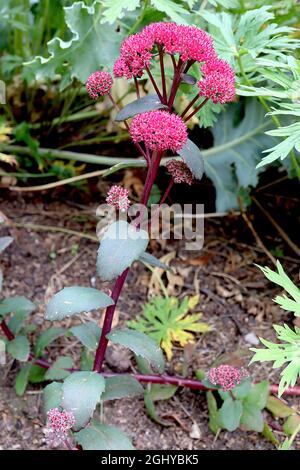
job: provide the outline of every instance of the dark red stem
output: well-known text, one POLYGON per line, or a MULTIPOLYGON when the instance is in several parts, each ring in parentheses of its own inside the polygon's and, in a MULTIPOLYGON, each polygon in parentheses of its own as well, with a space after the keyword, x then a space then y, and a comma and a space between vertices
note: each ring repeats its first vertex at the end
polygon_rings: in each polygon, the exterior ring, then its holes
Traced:
POLYGON ((146 69, 146 70, 153 86, 161 102, 163 103, 163 97, 159 89, 151 72, 147 66, 146 69))
POLYGON ((111 297, 115 303, 111 306, 106 309, 106 311, 103 325, 100 339, 96 353, 94 363, 93 370, 100 373, 103 363, 108 342, 107 336, 111 330, 113 318, 117 302, 125 281, 129 270, 128 268, 118 277, 112 292, 111 297))
POLYGON ((199 93, 198 93, 189 104, 184 110, 181 115, 182 119, 185 115, 193 105, 197 102, 200 97, 199 93))
POLYGON ((163 99, 163 104, 167 104, 167 91, 166 86, 165 71, 164 66, 163 47, 159 45, 158 44, 158 49, 160 62, 161 76, 162 81, 163 99))
POLYGON ((179 59, 178 63, 174 71, 174 75, 172 84, 168 103, 169 111, 171 111, 173 106, 177 91, 180 84, 181 78, 182 73, 186 63, 181 61, 181 59, 179 59))
POLYGON ((196 108, 193 111, 193 112, 188 115, 184 120, 186 122, 190 119, 205 105, 209 99, 210 98, 205 98, 203 102, 196 108))
POLYGON ((134 81, 136 90, 137 98, 140 99, 140 95, 139 84, 137 79, 134 75, 134 81))

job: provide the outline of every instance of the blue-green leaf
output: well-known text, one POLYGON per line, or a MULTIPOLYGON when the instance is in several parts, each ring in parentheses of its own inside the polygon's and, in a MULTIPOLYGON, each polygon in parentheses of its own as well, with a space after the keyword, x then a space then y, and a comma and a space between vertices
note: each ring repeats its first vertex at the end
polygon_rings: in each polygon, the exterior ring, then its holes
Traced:
POLYGON ((85 287, 74 286, 70 287, 66 287, 52 297, 46 308, 45 318, 52 321, 57 320, 61 320, 69 316, 101 308, 106 308, 114 303, 112 299, 106 294, 96 289, 85 287))
POLYGON ((16 338, 12 340, 7 343, 7 352, 14 358, 20 361, 24 362, 28 360, 29 355, 30 351, 30 347, 28 339, 24 336, 17 336, 16 338))
POLYGON ((144 113, 144 112, 166 108, 166 106, 162 104, 160 100, 156 94, 151 95, 147 95, 128 104, 123 109, 119 111, 115 118, 115 121, 120 122, 128 119, 138 114, 144 113))
POLYGON ((203 157, 199 149, 192 141, 188 139, 186 143, 178 152, 178 153, 183 159, 186 164, 189 168, 195 178, 199 180, 202 178, 204 171, 204 162, 203 157))
POLYGON ((86 323, 72 327, 70 331, 85 347, 92 351, 95 351, 97 347, 101 333, 101 329, 96 323, 92 322, 88 322, 86 323))
POLYGON ((0 316, 4 316, 8 314, 17 312, 21 312, 21 311, 28 314, 28 315, 36 308, 35 304, 34 304, 26 298, 22 296, 14 296, 16 297, 11 297, 6 299, 1 302, 0 303, 0 316))
POLYGON ((96 423, 94 420, 91 425, 75 434, 75 438, 78 444, 80 444, 84 450, 133 450, 133 447, 130 441, 125 434, 124 434, 116 427, 104 424, 96 423))
POLYGON ((62 388, 63 384, 58 382, 52 382, 52 383, 48 385, 44 388, 43 395, 43 402, 44 416, 46 416, 47 412, 51 409, 55 408, 59 408, 61 405, 62 397, 63 391, 62 393, 62 388))
POLYGON ((67 369, 71 369, 73 366, 73 361, 71 357, 66 356, 58 358, 47 371, 45 375, 45 379, 48 380, 60 380, 64 379, 69 376, 71 372, 67 369))
POLYGON ((61 336, 65 333, 65 328, 54 327, 47 330, 46 330, 40 335, 36 343, 35 350, 35 355, 36 357, 40 357, 43 353, 44 349, 56 339, 61 336))
POLYGON ((144 393, 144 389, 142 386, 135 378, 128 374, 118 375, 120 376, 109 377, 105 379, 105 391, 102 396, 102 400, 105 401, 119 399, 126 397, 136 396, 144 393))

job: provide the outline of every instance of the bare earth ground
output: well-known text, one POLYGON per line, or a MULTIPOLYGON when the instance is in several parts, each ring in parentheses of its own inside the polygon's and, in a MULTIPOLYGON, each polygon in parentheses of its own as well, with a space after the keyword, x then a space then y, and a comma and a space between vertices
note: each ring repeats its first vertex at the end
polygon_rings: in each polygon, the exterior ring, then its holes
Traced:
MULTIPOLYGON (((180 374, 185 366, 191 378, 198 367, 207 371, 216 358, 221 361, 247 367, 251 354, 248 349, 251 345, 244 338, 248 334, 274 339, 272 324, 283 320, 292 324, 290 316, 279 309, 271 300, 278 290, 264 278, 254 263, 271 266, 271 262, 262 251, 258 249, 247 227, 239 217, 216 218, 205 221, 205 245, 201 252, 186 252, 180 242, 173 242, 166 247, 156 242, 151 243, 156 256, 163 256, 168 252, 176 275, 167 280, 169 292, 182 298, 186 295, 200 294, 200 300, 197 310, 203 311, 203 320, 211 325, 213 331, 199 337, 193 354, 177 347, 172 361, 167 368, 169 373, 180 374)), ((5 279, 3 296, 25 295, 37 304, 37 310, 32 317, 33 322, 43 328, 50 327, 43 319, 45 301, 55 292, 65 286, 77 284, 109 289, 96 278, 95 267, 97 244, 90 240, 57 232, 28 230, 24 228, 1 229, 1 235, 11 233, 15 238, 15 242, 7 250, 2 258, 5 279)), ((205 395, 198 392, 180 389, 172 399, 157 404, 158 413, 170 422, 170 427, 162 427, 147 416, 142 398, 124 399, 105 404, 104 413, 106 422, 120 426, 132 439, 137 449, 274 449, 273 445, 257 433, 242 431, 231 433, 222 431, 216 439, 209 429, 205 395), (197 432, 192 434, 192 426, 197 432)), ((31 384, 23 398, 17 397, 11 387, 19 365, 10 361, 1 371, 0 384, 0 449, 46 449, 43 431, 44 424, 41 417, 42 399, 42 386, 31 384)), ((15 194, 0 201, 0 210, 15 222, 58 226, 93 234, 97 220, 94 215, 97 204, 92 202, 79 205, 63 200, 46 200, 41 196, 23 198, 15 194)), ((141 312, 141 303, 146 302, 148 294, 159 293, 157 282, 150 283, 151 274, 142 265, 137 265, 130 275, 117 310, 117 321, 120 325, 141 312)), ((71 354, 78 366, 80 345, 70 338, 58 339, 48 350, 48 360, 54 360, 58 354, 65 355, 71 354)), ((107 358, 107 370, 126 372, 135 370, 131 355, 110 348, 107 358)), ((265 365, 261 366, 253 365, 248 369, 254 380, 267 378, 274 383, 278 383, 278 372, 265 365)), ((293 254, 288 253, 282 261, 288 273, 295 279, 299 270, 299 263, 293 259, 293 254)), ((293 406, 299 409, 300 402, 298 398, 286 398, 293 406)), ((67 320, 66 327, 77 321, 67 320)), ((275 431, 278 438, 282 439, 283 435, 275 431)))

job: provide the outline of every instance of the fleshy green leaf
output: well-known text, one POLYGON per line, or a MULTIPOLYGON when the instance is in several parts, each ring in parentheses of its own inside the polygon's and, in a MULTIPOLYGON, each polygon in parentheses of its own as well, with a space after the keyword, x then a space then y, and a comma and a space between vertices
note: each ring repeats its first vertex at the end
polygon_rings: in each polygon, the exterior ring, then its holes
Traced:
POLYGON ((251 389, 247 395, 244 403, 255 406, 260 410, 264 409, 267 403, 269 395, 269 382, 265 380, 259 383, 252 385, 251 389))
POLYGON ((17 336, 16 338, 12 340, 7 343, 7 352, 14 358, 20 361, 24 362, 28 360, 29 355, 30 351, 30 347, 28 339, 24 336, 17 336))
POLYGON ((260 410, 260 408, 249 402, 245 401, 243 404, 243 412, 240 423, 244 425, 248 430, 252 430, 257 432, 261 432, 263 431, 264 423, 262 413, 260 410))
POLYGON ((5 237, 0 237, 0 253, 4 251, 13 241, 13 238, 9 236, 3 236, 5 237))
POLYGON ((269 396, 267 401, 266 408, 276 417, 284 418, 294 414, 295 412, 293 409, 284 403, 279 399, 273 396, 269 396))
POLYGON ((46 330, 40 335, 36 343, 35 350, 35 355, 36 357, 40 357, 43 353, 44 349, 56 339, 61 336, 65 333, 65 328, 54 327, 47 330, 46 330))
POLYGON ((186 143, 178 152, 178 153, 182 158, 196 179, 201 180, 204 172, 204 162, 203 157, 199 149, 192 141, 188 139, 186 143))
POLYGON ((109 281, 114 279, 120 275, 127 268, 144 252, 148 244, 149 238, 148 233, 143 230, 137 230, 134 226, 129 224, 125 221, 119 221, 111 224, 103 235, 98 252, 97 265, 98 274, 103 281, 109 281))
POLYGON ((15 383, 15 391, 18 396, 23 396, 26 389, 28 383, 29 373, 31 367, 31 363, 26 363, 21 369, 16 378, 15 383))
POLYGON ((147 360, 158 372, 162 373, 164 369, 164 360, 162 352, 160 348, 154 340, 148 336, 144 334, 133 330, 126 329, 122 330, 115 330, 108 334, 106 338, 115 343, 120 344, 132 350, 135 354, 140 356, 147 360))
POLYGON ((61 320, 69 316, 101 308, 106 308, 114 303, 112 299, 106 294, 96 289, 85 287, 74 286, 70 287, 66 287, 52 297, 46 308, 45 318, 52 321, 57 320, 61 320))
POLYGON ((60 380, 64 379, 69 376, 71 372, 66 369, 71 369, 73 366, 73 361, 71 357, 61 357, 55 361, 52 365, 47 371, 45 375, 45 379, 48 380, 60 380))
POLYGON ((96 323, 92 322, 88 322, 86 323, 72 327, 70 331, 85 347, 92 351, 95 351, 97 347, 101 333, 101 329, 96 323))
POLYGON ((220 422, 222 423, 222 427, 232 432, 239 427, 241 416, 242 416, 243 408, 242 402, 239 400, 234 400, 229 396, 224 402, 219 412, 220 422))
POLYGON ((219 413, 216 400, 212 392, 208 391, 206 395, 207 399, 208 408, 209 414, 209 427, 214 434, 217 434, 220 428, 219 417, 219 413))
POLYGON ((232 392, 235 398, 240 399, 246 398, 249 393, 251 388, 251 380, 252 379, 248 378, 244 380, 238 385, 236 386, 232 389, 232 392))
POLYGON ((121 376, 109 377, 105 379, 105 391, 102 396, 102 400, 105 401, 119 399, 126 397, 136 396, 144 393, 144 389, 138 381, 133 377, 129 375, 119 375, 121 376))
POLYGON ((97 423, 94 420, 91 425, 75 434, 76 441, 85 450, 133 450, 133 446, 127 436, 121 432, 118 428, 109 425, 97 423))
POLYGON ((115 118, 115 121, 120 122, 128 119, 135 116, 135 115, 143 113, 149 111, 161 109, 167 107, 162 104, 160 100, 156 94, 152 95, 147 95, 128 104, 123 109, 119 111, 115 118))
POLYGON ((74 414, 76 422, 74 429, 78 430, 87 424, 91 417, 97 404, 101 401, 101 396, 105 388, 105 380, 101 375, 95 372, 83 372, 75 372, 65 379, 62 389, 63 394, 62 401, 62 406, 65 410, 70 411, 74 414))
POLYGON ((11 313, 22 312, 27 313, 28 315, 36 308, 35 304, 34 304, 26 298, 22 296, 14 296, 16 297, 11 297, 6 299, 1 302, 0 303, 0 316, 4 316, 11 313))
POLYGON ((169 271, 172 269, 154 256, 149 253, 145 252, 139 256, 139 260, 144 263, 156 267, 169 271))
POLYGON ((62 388, 63 384, 58 382, 52 382, 52 383, 48 385, 44 388, 43 395, 43 402, 44 416, 46 416, 47 412, 51 409, 55 408, 59 408, 61 404, 63 392, 62 388))
POLYGON ((45 376, 47 369, 44 368, 36 364, 32 364, 30 369, 29 374, 28 381, 33 384, 40 383, 45 381, 45 376))

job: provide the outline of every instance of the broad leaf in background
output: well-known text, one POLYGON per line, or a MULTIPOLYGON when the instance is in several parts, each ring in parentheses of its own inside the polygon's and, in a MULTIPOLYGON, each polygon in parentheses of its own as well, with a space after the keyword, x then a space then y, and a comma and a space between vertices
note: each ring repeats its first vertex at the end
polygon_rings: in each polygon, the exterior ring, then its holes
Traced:
POLYGON ((131 12, 137 9, 140 5, 140 0, 126 0, 126 2, 123 0, 101 0, 104 7, 103 14, 103 20, 100 22, 106 22, 112 24, 117 20, 122 18, 128 13, 126 12, 131 12))
POLYGON ((182 158, 196 179, 201 180, 204 172, 204 162, 202 154, 199 149, 192 141, 188 139, 186 143, 178 152, 178 153, 182 158))
POLYGON ((117 428, 113 426, 97 423, 94 419, 91 424, 91 425, 75 434, 75 438, 78 444, 81 445, 84 450, 132 450, 134 449, 131 442, 125 434, 117 428))
POLYGON ((214 140, 214 147, 203 152, 206 174, 212 181, 216 189, 216 210, 219 212, 225 212, 239 207, 237 197, 241 188, 256 187, 258 180, 258 176, 259 170, 255 167, 261 159, 261 152, 276 142, 274 138, 266 135, 265 132, 271 125, 269 120, 265 118, 265 113, 262 107, 254 100, 249 100, 246 104, 244 117, 239 124, 235 126, 235 114, 238 108, 235 104, 228 106, 227 112, 221 114, 218 121, 212 129, 214 140))
POLYGON ((70 41, 65 41, 57 37, 48 42, 48 47, 49 57, 44 57, 38 56, 31 62, 27 64, 36 79, 53 79, 57 74, 61 74, 63 77, 61 88, 65 87, 70 83, 73 78, 77 78, 80 82, 85 82, 91 73, 103 66, 111 67, 118 55, 120 44, 123 38, 122 34, 116 31, 112 26, 107 23, 103 24, 101 20, 103 16, 103 8, 100 1, 96 0, 90 7, 81 2, 76 2, 69 7, 64 7, 66 24, 72 35, 70 41))
POLYGON ((162 373, 164 369, 164 360, 162 352, 160 348, 157 343, 153 339, 146 335, 137 331, 126 329, 122 330, 114 330, 107 335, 107 340, 108 339, 114 343, 120 344, 128 348, 132 351, 137 355, 147 360, 148 363, 158 370, 159 373, 162 373))
POLYGON ((101 329, 96 323, 92 322, 88 322, 86 323, 72 327, 69 331, 87 348, 92 351, 95 351, 97 347, 101 333, 101 329))
POLYGON ((144 112, 166 108, 166 106, 162 104, 160 100, 156 94, 151 95, 147 95, 130 103, 120 110, 116 116, 114 120, 118 122, 126 120, 138 114, 144 113, 144 112))
POLYGON ((105 380, 101 375, 95 372, 74 372, 64 381, 62 389, 63 395, 61 404, 64 409, 73 413, 76 421, 74 429, 78 430, 87 424, 91 417, 97 404, 101 401, 101 396, 105 388, 105 380))
POLYGON ((104 401, 119 399, 124 397, 128 397, 140 395, 144 393, 144 389, 142 386, 135 378, 128 374, 123 374, 125 375, 121 375, 113 377, 109 377, 105 379, 105 391, 103 394, 101 399, 104 401))
POLYGON ((114 303, 112 299, 106 294, 96 289, 92 288, 76 286, 66 287, 52 297, 46 307, 45 319, 53 321, 57 320, 61 320, 69 316, 101 308, 106 308, 114 303))
POLYGON ((100 277, 103 281, 109 281, 114 279, 118 276, 136 260, 145 250, 148 244, 149 236, 147 232, 143 230, 138 230, 132 225, 125 221, 118 221, 111 224, 105 232, 101 240, 97 260, 97 270, 100 277))

